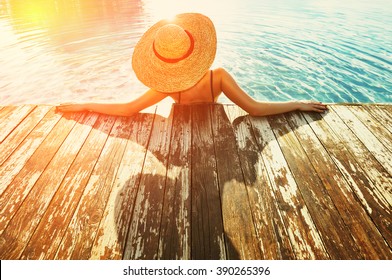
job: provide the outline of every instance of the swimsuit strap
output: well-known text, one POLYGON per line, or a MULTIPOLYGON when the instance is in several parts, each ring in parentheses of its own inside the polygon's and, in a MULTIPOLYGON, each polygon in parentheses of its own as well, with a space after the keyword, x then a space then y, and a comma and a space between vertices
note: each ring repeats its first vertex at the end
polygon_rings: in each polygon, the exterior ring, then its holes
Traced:
POLYGON ((213 72, 214 71, 210 70, 210 87, 212 99, 212 103, 214 103, 214 99, 213 88, 213 72))

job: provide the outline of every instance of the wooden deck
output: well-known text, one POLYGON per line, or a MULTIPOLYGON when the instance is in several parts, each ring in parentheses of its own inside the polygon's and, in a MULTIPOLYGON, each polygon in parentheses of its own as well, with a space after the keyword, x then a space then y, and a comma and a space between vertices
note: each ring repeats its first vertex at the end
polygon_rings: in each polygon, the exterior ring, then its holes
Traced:
POLYGON ((392 259, 392 105, 365 105, 361 106, 331 105, 328 113, 322 115, 313 113, 292 113, 264 118, 250 117, 234 105, 214 105, 174 106, 169 116, 163 116, 157 113, 141 113, 131 118, 115 117, 90 113, 59 114, 50 106, 27 106, 0 107, 0 259, 392 259))

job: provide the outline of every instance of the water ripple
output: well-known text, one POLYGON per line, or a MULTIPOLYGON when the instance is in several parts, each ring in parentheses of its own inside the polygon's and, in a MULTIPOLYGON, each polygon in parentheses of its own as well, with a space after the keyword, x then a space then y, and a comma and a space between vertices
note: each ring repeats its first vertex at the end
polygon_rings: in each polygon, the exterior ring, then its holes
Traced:
MULTIPOLYGON (((357 1, 350 0, 344 1, 333 0, 327 1, 289 1, 227 0, 226 6, 219 9, 207 0, 198 0, 180 4, 191 10, 198 11, 196 6, 214 20, 218 33, 218 51, 214 66, 223 66, 235 76, 241 86, 255 98, 265 100, 316 99, 326 102, 392 102, 392 17, 392 5, 389 0, 357 1)), ((125 100, 142 93, 146 88, 136 79, 131 66, 131 54, 137 41, 146 29, 158 19, 159 9, 153 6, 153 1, 123 0, 101 1, 93 5, 88 1, 74 0, 84 5, 68 7, 58 15, 60 7, 49 11, 35 7, 39 14, 35 15, 25 9, 33 7, 29 5, 10 7, 4 10, 0 9, 0 64, 0 92, 1 104, 40 103, 57 103, 61 101, 88 100, 125 100)), ((61 3, 54 0, 47 3, 61 3)), ((12 4, 18 1, 6 1, 12 4)), ((65 2, 60 5, 72 5, 65 2)))

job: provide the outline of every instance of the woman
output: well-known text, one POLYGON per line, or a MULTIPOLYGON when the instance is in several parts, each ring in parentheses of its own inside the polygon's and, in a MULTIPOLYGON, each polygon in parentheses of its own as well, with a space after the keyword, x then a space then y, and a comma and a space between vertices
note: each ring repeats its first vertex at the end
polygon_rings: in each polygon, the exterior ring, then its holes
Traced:
POLYGON ((174 20, 161 20, 150 28, 142 37, 135 48, 132 60, 132 65, 137 78, 150 89, 140 97, 127 103, 111 104, 90 103, 80 104, 63 104, 56 107, 61 112, 74 111, 88 111, 121 116, 130 116, 142 110, 155 104, 169 96, 177 103, 182 104, 208 103, 215 102, 222 92, 234 103, 253 116, 263 116, 283 113, 296 110, 307 111, 323 112, 328 108, 320 102, 306 101, 272 102, 260 102, 255 100, 242 90, 228 72, 221 68, 209 70, 215 58, 217 41, 214 25, 208 17, 200 14, 190 13, 177 15, 174 20))

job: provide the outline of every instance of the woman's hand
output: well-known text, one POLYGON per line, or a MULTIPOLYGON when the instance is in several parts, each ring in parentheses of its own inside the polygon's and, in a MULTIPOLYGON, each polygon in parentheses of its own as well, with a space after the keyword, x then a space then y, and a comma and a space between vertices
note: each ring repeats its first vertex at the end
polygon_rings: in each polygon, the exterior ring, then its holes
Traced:
POLYGON ((327 110, 328 110, 327 106, 317 101, 297 101, 298 109, 298 110, 303 111, 312 111, 321 113, 326 111, 327 110))
POLYGON ((68 103, 64 103, 56 106, 56 111, 63 112, 78 112, 87 110, 85 104, 68 103))

